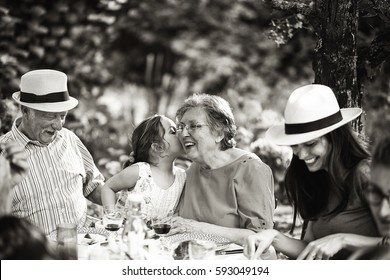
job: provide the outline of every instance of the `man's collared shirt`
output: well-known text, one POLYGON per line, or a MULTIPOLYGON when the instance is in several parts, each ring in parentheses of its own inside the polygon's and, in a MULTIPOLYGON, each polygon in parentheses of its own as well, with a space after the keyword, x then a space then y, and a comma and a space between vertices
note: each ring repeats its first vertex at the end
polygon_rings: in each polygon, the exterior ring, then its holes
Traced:
POLYGON ((53 142, 48 145, 44 145, 36 141, 32 141, 17 128, 22 119, 18 118, 14 123, 11 131, 0 137, 0 143, 15 141, 24 147, 28 157, 29 170, 26 176, 19 184, 15 186, 12 204, 12 214, 19 217, 24 217, 39 227, 47 234, 56 230, 57 224, 64 223, 76 223, 80 227, 85 224, 87 212, 87 203, 85 197, 92 193, 95 188, 104 183, 104 178, 95 165, 92 156, 78 137, 72 132, 65 128, 57 132, 57 135, 53 142))

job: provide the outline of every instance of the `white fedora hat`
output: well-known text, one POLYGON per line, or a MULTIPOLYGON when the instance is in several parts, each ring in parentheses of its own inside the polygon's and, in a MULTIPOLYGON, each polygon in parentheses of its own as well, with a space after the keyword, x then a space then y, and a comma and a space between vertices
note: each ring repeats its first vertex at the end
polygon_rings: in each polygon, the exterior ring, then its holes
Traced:
POLYGON ((324 85, 316 84, 312 84, 301 87, 293 91, 290 96, 287 103, 284 114, 285 123, 283 124, 274 126, 268 129, 266 133, 266 138, 277 145, 297 145, 314 139, 324 135, 346 124, 359 116, 363 111, 359 108, 348 108, 340 109, 336 98, 331 88, 324 85))
POLYGON ((47 69, 40 70, 35 70, 28 72, 21 77, 20 90, 12 94, 12 98, 18 103, 24 106, 37 110, 48 112, 60 112, 67 111, 76 107, 78 103, 77 99, 70 97, 67 88, 67 75, 64 73, 59 71, 47 69))

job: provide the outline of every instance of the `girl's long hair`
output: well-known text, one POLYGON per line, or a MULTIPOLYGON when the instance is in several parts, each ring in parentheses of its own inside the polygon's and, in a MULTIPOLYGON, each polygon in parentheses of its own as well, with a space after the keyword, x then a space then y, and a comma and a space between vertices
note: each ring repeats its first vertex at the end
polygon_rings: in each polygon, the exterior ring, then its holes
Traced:
POLYGON ((329 195, 332 189, 341 197, 339 202, 336 207, 325 214, 331 216, 336 215, 346 209, 351 197, 357 196, 363 198, 363 190, 368 179, 359 170, 359 163, 364 160, 369 159, 370 155, 365 146, 361 141, 357 139, 349 125, 345 125, 325 135, 331 146, 328 162, 329 162, 328 171, 322 170, 314 172, 309 171, 304 161, 294 155, 290 165, 286 171, 285 186, 288 199, 294 208, 294 218, 291 232, 294 229, 298 213, 305 220, 314 220, 322 215, 329 204, 329 195))
POLYGON ((125 161, 123 168, 125 168, 135 163, 140 162, 146 162, 150 164, 153 164, 150 157, 150 149, 153 143, 158 144, 161 152, 165 150, 168 144, 164 138, 165 130, 161 122, 162 115, 154 115, 142 121, 134 130, 131 139, 131 145, 132 151, 130 155, 131 160, 125 161))

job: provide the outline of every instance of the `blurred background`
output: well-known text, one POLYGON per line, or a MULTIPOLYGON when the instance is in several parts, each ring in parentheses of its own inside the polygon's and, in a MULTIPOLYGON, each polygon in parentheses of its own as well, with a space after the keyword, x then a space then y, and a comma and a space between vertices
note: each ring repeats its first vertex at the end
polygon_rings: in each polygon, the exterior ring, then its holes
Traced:
MULTIPOLYGON (((235 0, 201 0, 197 1, 159 0, 138 1, 134 0, 46 0, 0 0, 0 100, 1 134, 8 131, 19 111, 11 100, 12 93, 18 90, 21 75, 33 69, 52 68, 67 73, 69 81, 69 93, 80 101, 77 108, 69 112, 65 126, 76 132, 90 151, 102 173, 108 178, 120 170, 130 151, 129 138, 135 126, 147 116, 158 112, 174 119, 176 110, 186 97, 195 92, 203 92, 219 95, 228 100, 232 106, 238 128, 237 140, 238 147, 254 152, 271 167, 274 173, 277 197, 279 202, 276 227, 288 229, 291 219, 282 187, 284 172, 289 163, 291 152, 289 148, 273 146, 262 137, 267 128, 283 120, 283 109, 287 98, 293 89, 318 80, 313 69, 321 39, 313 26, 321 19, 310 14, 317 1, 235 0)), ((376 64, 363 59, 365 79, 358 80, 364 94, 361 104, 369 119, 381 121, 365 126, 386 129, 389 118, 389 77, 390 69, 388 61, 390 51, 388 35, 390 19, 387 1, 343 1, 344 5, 353 2, 359 4, 359 12, 353 15, 358 23, 355 44, 346 47, 356 49, 357 55, 366 54, 374 55, 369 48, 376 39, 378 56, 376 64)), ((92 215, 99 215, 99 209, 91 206, 92 215)), ((342 48, 343 42, 333 42, 342 48)))

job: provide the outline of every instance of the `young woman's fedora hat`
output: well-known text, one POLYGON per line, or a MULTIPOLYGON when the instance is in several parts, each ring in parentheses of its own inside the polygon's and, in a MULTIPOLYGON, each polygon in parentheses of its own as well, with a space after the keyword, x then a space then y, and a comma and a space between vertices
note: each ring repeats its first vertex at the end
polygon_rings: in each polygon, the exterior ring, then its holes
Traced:
POLYGON ((37 110, 48 112, 62 112, 67 111, 76 107, 78 103, 77 99, 69 96, 67 85, 67 75, 64 73, 56 70, 44 69, 39 70, 35 70, 28 72, 21 77, 20 91, 14 92, 12 96, 15 101, 21 105, 37 110))
POLYGON ((290 96, 287 103, 284 114, 284 124, 274 126, 268 129, 266 133, 266 138, 277 145, 297 145, 314 139, 324 135, 346 124, 359 116, 363 111, 359 108, 348 108, 340 109, 336 98, 331 88, 324 85, 316 84, 312 84, 301 87, 293 91, 290 96))

